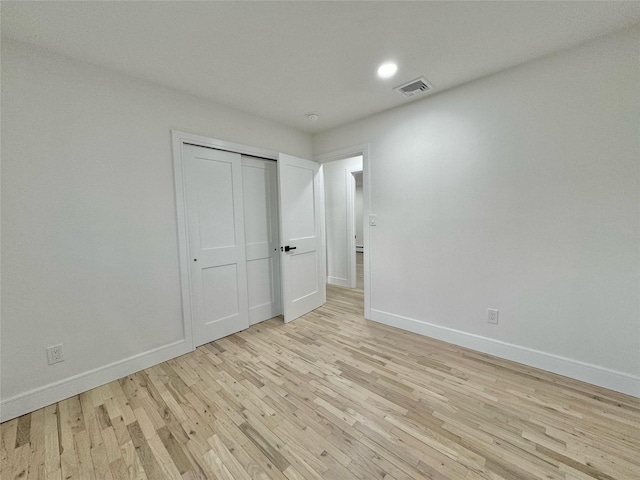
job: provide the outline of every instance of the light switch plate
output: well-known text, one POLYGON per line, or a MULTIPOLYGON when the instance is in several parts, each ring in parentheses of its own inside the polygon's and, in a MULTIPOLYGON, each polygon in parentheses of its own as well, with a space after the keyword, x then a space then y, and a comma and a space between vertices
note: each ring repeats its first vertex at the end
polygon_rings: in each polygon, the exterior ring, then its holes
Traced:
POLYGON ((377 217, 375 214, 371 214, 369 217, 369 225, 372 226, 376 226, 377 224, 377 217))

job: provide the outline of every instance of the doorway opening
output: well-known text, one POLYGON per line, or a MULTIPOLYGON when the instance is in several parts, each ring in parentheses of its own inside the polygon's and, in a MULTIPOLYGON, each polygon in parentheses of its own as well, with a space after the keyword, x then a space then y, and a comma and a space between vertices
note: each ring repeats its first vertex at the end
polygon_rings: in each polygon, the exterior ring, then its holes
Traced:
POLYGON ((315 160, 322 164, 324 174, 326 215, 327 291, 341 300, 356 304, 356 312, 370 319, 370 253, 369 242, 370 234, 368 221, 370 209, 369 204, 369 165, 368 145, 360 145, 316 157, 315 160))

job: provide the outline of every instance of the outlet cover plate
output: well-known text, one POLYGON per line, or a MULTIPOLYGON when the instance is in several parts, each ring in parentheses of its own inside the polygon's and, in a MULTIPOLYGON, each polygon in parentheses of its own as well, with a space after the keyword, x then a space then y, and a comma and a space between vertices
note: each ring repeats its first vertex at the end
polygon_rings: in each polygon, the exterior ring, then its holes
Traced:
POLYGON ((62 350, 62 344, 53 346, 46 348, 48 363, 49 365, 57 363, 64 361, 62 350))
POLYGON ((487 321, 492 324, 498 324, 498 313, 499 313, 497 309, 493 309, 489 308, 487 312, 488 312, 487 321))

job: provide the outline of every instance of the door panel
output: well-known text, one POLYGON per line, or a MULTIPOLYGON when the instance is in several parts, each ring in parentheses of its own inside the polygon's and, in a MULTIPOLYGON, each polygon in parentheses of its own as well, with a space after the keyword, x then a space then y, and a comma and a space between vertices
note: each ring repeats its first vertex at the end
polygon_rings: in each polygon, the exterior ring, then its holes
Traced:
POLYGON ((310 252, 294 254, 289 256, 290 267, 290 271, 293 277, 300 279, 292 284, 291 293, 292 301, 296 302, 309 295, 312 295, 319 291, 319 287, 317 271, 318 257, 317 252, 311 250, 310 252))
POLYGON ((322 231, 321 224, 323 209, 321 198, 319 167, 317 163, 283 154, 279 154, 278 171, 282 246, 290 248, 281 250, 283 285, 283 306, 285 322, 288 322, 322 305, 325 297, 325 287, 323 279, 322 231))
POLYGON ((243 194, 246 246, 249 316, 250 325, 282 314, 280 279, 279 246, 277 199, 277 170, 275 162, 243 156, 242 161, 243 194))
POLYGON ((201 176, 198 182, 199 187, 196 200, 199 205, 193 210, 199 214, 199 247, 203 249, 216 249, 222 247, 232 247, 236 244, 233 189, 233 172, 231 163, 194 157, 191 166, 201 176))
POLYGON ((240 314, 239 304, 238 279, 237 264, 206 268, 202 269, 203 294, 205 310, 204 324, 208 325, 240 314))
POLYGON ((306 239, 315 238, 316 234, 316 221, 315 211, 316 205, 314 187, 314 178, 317 171, 309 168, 303 168, 296 166, 286 165, 287 188, 283 189, 283 201, 286 206, 288 213, 284 227, 285 238, 289 238, 292 241, 306 239))
MULTIPOLYGON (((273 263, 271 258, 260 258, 247 262, 247 273, 249 288, 249 293, 248 291, 250 309, 254 308, 274 302, 272 274, 273 268, 273 263)), ((272 315, 255 321, 259 321, 271 318, 276 315, 272 315)))
POLYGON ((241 158, 238 154, 184 144, 183 151, 190 266, 190 276, 192 288, 192 317, 194 345, 198 346, 249 327, 243 209, 241 158))

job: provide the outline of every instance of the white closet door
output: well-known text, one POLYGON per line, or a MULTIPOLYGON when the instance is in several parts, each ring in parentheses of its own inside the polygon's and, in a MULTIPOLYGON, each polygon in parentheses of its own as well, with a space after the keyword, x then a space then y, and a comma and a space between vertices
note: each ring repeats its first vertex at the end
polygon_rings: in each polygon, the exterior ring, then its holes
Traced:
POLYGON ((318 163, 279 153, 278 162, 279 201, 281 221, 281 227, 283 295, 284 322, 289 322, 322 305, 326 297, 324 278, 325 264, 322 249, 322 224, 323 210, 319 168, 318 163))
POLYGON ((276 162, 272 161, 243 156, 242 161, 243 195, 249 311, 249 321, 251 325, 282 314, 280 279, 279 242, 277 200, 277 171, 276 162))
POLYGON ((248 328, 249 324, 243 206, 241 155, 212 149, 184 144, 183 149, 183 160, 185 181, 190 274, 192 298, 192 318, 194 346, 200 345, 248 328))

